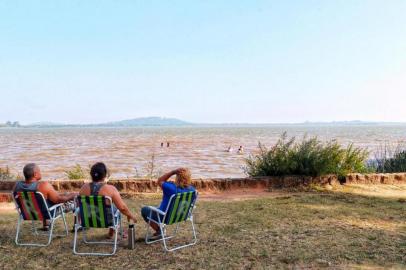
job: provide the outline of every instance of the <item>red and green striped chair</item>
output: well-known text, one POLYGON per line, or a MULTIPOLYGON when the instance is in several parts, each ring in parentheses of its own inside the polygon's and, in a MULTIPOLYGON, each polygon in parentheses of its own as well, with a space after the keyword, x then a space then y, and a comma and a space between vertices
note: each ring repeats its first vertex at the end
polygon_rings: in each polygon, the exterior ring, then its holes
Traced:
POLYGON ((68 236, 68 230, 65 217, 65 214, 63 210, 63 204, 57 204, 49 207, 42 193, 38 192, 33 192, 23 191, 21 192, 14 192, 13 197, 17 210, 19 214, 17 227, 15 241, 16 245, 27 246, 35 246, 39 247, 44 246, 48 246, 54 236, 68 236), (38 237, 39 233, 35 225, 36 221, 40 221, 43 222, 43 220, 49 220, 50 229, 46 234, 48 237, 48 241, 45 243, 23 243, 19 240, 21 228, 23 221, 31 221, 32 233, 38 237), (62 234, 53 234, 54 226, 56 220, 60 219, 62 218, 64 225, 65 233, 61 235, 62 234))
POLYGON ((121 239, 123 234, 121 223, 121 215, 119 210, 115 208, 111 198, 107 196, 86 196, 80 195, 75 198, 75 200, 77 207, 75 211, 74 242, 73 253, 79 255, 88 255, 105 256, 114 255, 117 249, 118 231, 120 228, 120 233, 121 239), (113 241, 88 241, 86 231, 92 228, 94 229, 101 228, 111 228, 115 231, 113 241), (77 252, 78 232, 81 229, 83 236, 83 242, 87 244, 112 245, 112 252, 77 252))
POLYGON ((152 210, 150 216, 148 217, 147 232, 145 241, 148 245, 159 241, 163 242, 164 249, 167 251, 173 251, 178 249, 183 248, 196 244, 197 240, 193 217, 193 212, 197 198, 197 191, 191 191, 189 192, 179 193, 172 195, 169 201, 166 211, 162 211, 158 208, 151 206, 147 206, 152 210), (179 228, 179 224, 189 221, 191 225, 192 233, 192 241, 183 245, 168 247, 167 240, 173 238, 177 235, 179 228), (162 238, 155 240, 150 240, 151 236, 150 225, 151 222, 155 223, 159 226, 162 238), (167 235, 167 227, 172 225, 176 226, 172 235, 167 235), (152 217, 152 212, 155 212, 158 220, 154 220, 152 217))

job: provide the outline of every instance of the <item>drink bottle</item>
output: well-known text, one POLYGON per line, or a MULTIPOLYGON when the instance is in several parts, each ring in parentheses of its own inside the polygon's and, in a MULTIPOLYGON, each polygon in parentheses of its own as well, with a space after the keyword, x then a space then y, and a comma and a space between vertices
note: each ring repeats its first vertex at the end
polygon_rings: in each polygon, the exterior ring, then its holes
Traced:
POLYGON ((135 228, 134 224, 129 224, 128 231, 128 249, 134 249, 135 247, 135 228))

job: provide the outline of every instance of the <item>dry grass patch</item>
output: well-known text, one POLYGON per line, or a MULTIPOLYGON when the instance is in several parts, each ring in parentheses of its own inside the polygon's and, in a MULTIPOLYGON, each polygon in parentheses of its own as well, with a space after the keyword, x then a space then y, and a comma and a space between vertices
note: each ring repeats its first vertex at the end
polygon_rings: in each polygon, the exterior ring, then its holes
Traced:
MULTIPOLYGON (((108 258, 82 257, 72 255, 72 237, 55 239, 49 248, 30 248, 16 247, 13 242, 16 219, 15 213, 1 213, 0 228, 0 265, 7 269, 22 268, 28 269, 51 268, 71 269, 81 267, 88 269, 134 268, 145 269, 228 269, 299 268, 357 268, 371 269, 379 267, 385 268, 389 267, 402 268, 406 265, 406 203, 401 200, 401 196, 380 197, 379 192, 364 194, 355 187, 344 187, 333 191, 294 193, 287 193, 283 196, 261 198, 230 202, 216 201, 200 201, 195 215, 199 241, 196 246, 172 253, 165 254, 159 244, 147 246, 143 242, 145 228, 141 220, 137 229, 138 241, 135 250, 127 250, 123 242, 116 255, 108 258)), ((139 212, 142 204, 158 203, 156 198, 134 198, 128 200, 129 206, 139 212)), ((183 232, 182 237, 189 236, 183 232)))

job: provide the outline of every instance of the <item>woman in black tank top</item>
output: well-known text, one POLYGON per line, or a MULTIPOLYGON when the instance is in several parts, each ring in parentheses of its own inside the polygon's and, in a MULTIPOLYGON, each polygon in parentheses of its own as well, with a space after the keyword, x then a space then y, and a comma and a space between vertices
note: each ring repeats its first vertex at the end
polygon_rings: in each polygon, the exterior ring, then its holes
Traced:
MULTIPOLYGON (((106 183, 106 179, 108 176, 108 169, 104 163, 99 162, 95 164, 91 167, 90 174, 93 181, 89 184, 85 184, 82 188, 80 192, 81 195, 89 195, 96 196, 100 195, 107 196, 111 198, 113 203, 113 212, 115 213, 118 208, 121 213, 127 216, 128 220, 132 220, 136 223, 136 218, 130 211, 125 203, 122 199, 119 193, 115 187, 106 183), (99 194, 103 187, 105 187, 103 194, 99 194)), ((112 237, 114 232, 113 230, 109 230, 109 237, 112 237)), ((107 207, 106 211, 111 211, 111 207, 107 207)))

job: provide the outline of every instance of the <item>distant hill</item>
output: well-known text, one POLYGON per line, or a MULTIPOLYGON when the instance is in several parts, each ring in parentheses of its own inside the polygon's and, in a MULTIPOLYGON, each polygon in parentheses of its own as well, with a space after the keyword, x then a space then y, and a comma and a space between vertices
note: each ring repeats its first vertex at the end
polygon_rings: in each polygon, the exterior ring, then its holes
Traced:
POLYGON ((63 126, 65 125, 61 123, 49 122, 35 122, 37 123, 33 123, 25 126, 32 127, 52 127, 63 126))
POLYGON ((46 128, 51 127, 130 127, 153 126, 179 126, 194 125, 191 123, 174 118, 154 117, 145 117, 143 118, 138 118, 119 121, 110 122, 95 124, 65 124, 49 122, 40 122, 29 124, 24 127, 42 127, 46 128))
POLYGON ((156 117, 144 117, 125 120, 94 124, 66 124, 50 122, 39 122, 21 126, 18 122, 8 122, 5 124, 0 124, 0 127, 33 127, 37 128, 82 127, 127 127, 160 126, 165 127, 188 126, 211 127, 261 127, 284 126, 352 126, 367 125, 365 126, 374 125, 406 125, 406 123, 396 122, 372 122, 355 120, 353 121, 344 121, 322 122, 310 122, 310 121, 299 123, 232 123, 194 123, 188 122, 174 118, 156 117))
POLYGON ((103 126, 122 127, 143 126, 179 126, 192 125, 192 123, 187 122, 174 118, 152 117, 146 117, 144 118, 139 118, 126 120, 111 122, 99 124, 96 126, 103 126))

